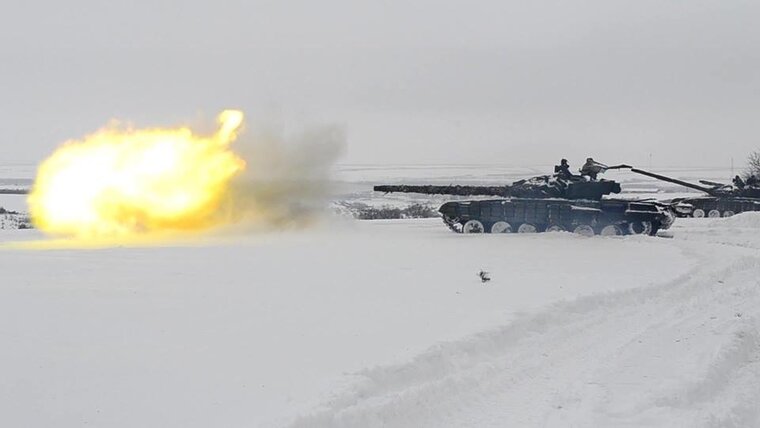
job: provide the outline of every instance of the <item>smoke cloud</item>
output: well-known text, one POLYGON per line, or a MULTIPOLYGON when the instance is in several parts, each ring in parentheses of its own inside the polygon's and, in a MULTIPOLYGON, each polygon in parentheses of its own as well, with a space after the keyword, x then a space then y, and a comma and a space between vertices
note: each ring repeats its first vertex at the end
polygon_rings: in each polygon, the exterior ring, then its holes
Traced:
POLYGON ((235 143, 234 149, 246 162, 246 169, 233 180, 229 202, 226 208, 233 224, 257 227, 301 227, 309 224, 325 211, 332 190, 331 179, 334 164, 344 151, 346 138, 344 130, 336 126, 321 126, 308 128, 292 134, 263 128, 246 130, 235 143))

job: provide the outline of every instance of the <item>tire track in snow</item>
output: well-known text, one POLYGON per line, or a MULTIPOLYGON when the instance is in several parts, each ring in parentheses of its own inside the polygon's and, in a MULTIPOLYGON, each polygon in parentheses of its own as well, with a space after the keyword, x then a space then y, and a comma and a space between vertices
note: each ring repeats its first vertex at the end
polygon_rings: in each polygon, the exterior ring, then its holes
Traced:
POLYGON ((524 316, 506 326, 456 341, 437 345, 406 364, 378 367, 357 373, 353 387, 333 397, 318 410, 295 421, 292 427, 457 426, 749 426, 760 424, 755 403, 760 401, 760 339, 757 309, 760 305, 760 287, 757 282, 760 260, 756 253, 733 247, 729 256, 719 256, 730 244, 715 245, 699 240, 678 242, 683 251, 699 259, 701 264, 677 279, 663 285, 585 297, 572 302, 559 303, 539 313, 524 316), (703 245, 712 245, 713 249, 704 254, 703 245))

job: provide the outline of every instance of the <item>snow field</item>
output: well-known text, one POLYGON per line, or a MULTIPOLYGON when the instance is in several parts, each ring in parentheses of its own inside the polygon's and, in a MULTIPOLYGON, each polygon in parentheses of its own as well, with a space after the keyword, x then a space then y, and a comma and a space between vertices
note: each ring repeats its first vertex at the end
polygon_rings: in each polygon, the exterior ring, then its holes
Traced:
MULTIPOLYGON (((575 356, 610 338, 581 335, 594 324, 585 314, 589 308, 602 308, 591 320, 615 315, 604 303, 626 290, 655 289, 694 269, 695 258, 683 252, 675 240, 640 237, 587 239, 566 233, 533 235, 456 235, 435 219, 412 221, 340 222, 315 230, 213 238, 191 244, 179 243, 156 247, 122 247, 97 250, 21 250, 6 246, 0 251, 3 285, 0 290, 0 334, 7 349, 0 356, 4 385, 0 390, 0 422, 6 426, 224 426, 347 425, 359 420, 364 425, 445 424, 467 408, 452 406, 444 411, 434 405, 461 394, 474 410, 487 391, 503 392, 505 357, 517 379, 543 367, 536 355, 554 355, 553 343, 575 356), (492 281, 483 285, 476 275, 481 268, 491 273, 492 281), (587 341, 542 341, 550 337, 577 337, 587 341)), ((35 231, 3 231, 0 235, 5 242, 37 236, 35 231)), ((541 407, 528 407, 521 416, 529 420, 541 407)), ((545 397, 545 389, 534 388, 534 397, 545 397)), ((562 359, 571 369, 573 359, 562 359)))
POLYGON ((760 235, 739 236, 731 231, 734 224, 755 224, 754 212, 718 222, 690 220, 677 227, 675 245, 698 263, 678 277, 653 286, 588 295, 572 301, 559 303, 520 317, 499 328, 436 346, 407 363, 364 370, 353 387, 327 401, 323 408, 299 419, 293 426, 392 426, 396 427, 453 426, 630 426, 747 427, 760 425, 760 326, 757 309, 760 305, 760 256, 760 235), (679 235, 691 238, 681 241, 679 235))
MULTIPOLYGON (((0 423, 4 426, 257 426, 328 427, 566 426, 760 427, 760 230, 759 213, 748 213, 725 219, 679 219, 671 231, 674 239, 627 237, 586 239, 565 233, 529 236, 453 235, 437 220, 352 222, 340 220, 319 229, 204 239, 149 247, 121 247, 96 250, 65 249, 36 251, 1 245, 0 330, 5 352, 0 353, 0 423), (475 274, 483 268, 494 280, 483 285, 475 274)), ((443 200, 411 195, 379 195, 367 189, 393 175, 393 182, 500 183, 546 172, 546 168, 481 167, 475 166, 412 167, 342 167, 336 179, 345 183, 336 198, 382 206, 443 200)), ((0 171, 1 185, 16 186, 34 174, 14 168, 0 171)), ((24 196, 0 195, 0 207, 26 212, 24 196)), ((37 231, 0 231, 2 242, 40 238, 37 231)), ((606 177, 643 190, 653 182, 624 174, 606 177)), ((704 171, 666 171, 670 174, 706 178, 704 171)), ((662 187, 656 197, 673 197, 675 189, 662 187)))

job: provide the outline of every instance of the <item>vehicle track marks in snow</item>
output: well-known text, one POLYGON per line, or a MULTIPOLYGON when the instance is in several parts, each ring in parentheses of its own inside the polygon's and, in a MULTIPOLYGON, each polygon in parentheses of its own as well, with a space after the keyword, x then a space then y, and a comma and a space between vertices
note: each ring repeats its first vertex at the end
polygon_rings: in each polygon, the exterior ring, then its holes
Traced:
POLYGON ((695 233, 696 239, 676 241, 681 250, 700 261, 692 270, 671 282, 627 291, 587 296, 571 302, 559 303, 537 313, 522 316, 506 326, 457 341, 437 345, 406 364, 372 368, 356 374, 356 382, 314 412, 295 421, 292 427, 423 426, 754 426, 760 424, 756 403, 760 400, 760 324, 756 315, 760 302, 760 259, 746 241, 713 243, 710 234, 695 233))

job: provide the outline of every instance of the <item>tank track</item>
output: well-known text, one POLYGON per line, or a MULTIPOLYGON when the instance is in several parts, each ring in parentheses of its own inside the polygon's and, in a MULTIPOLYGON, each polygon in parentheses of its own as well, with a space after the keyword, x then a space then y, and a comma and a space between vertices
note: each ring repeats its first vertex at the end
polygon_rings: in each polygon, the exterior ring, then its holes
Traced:
POLYGON ((442 219, 445 225, 452 231, 456 233, 463 233, 463 223, 459 222, 458 218, 453 219, 444 214, 443 216, 442 214, 442 219))
POLYGON ((550 231, 573 231, 587 235, 600 234, 610 235, 637 234, 654 235, 660 230, 669 228, 676 217, 670 206, 654 202, 618 200, 607 199, 599 201, 555 199, 523 199, 511 198, 505 199, 447 202, 439 208, 445 225, 457 233, 480 232, 490 233, 495 224, 500 231, 533 231, 537 232, 550 231))

